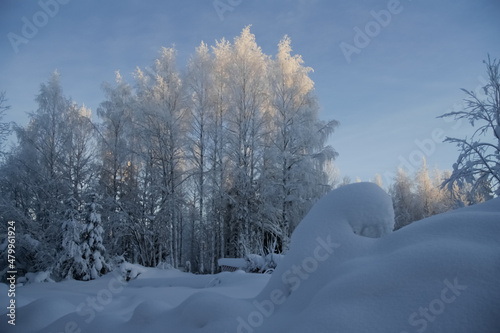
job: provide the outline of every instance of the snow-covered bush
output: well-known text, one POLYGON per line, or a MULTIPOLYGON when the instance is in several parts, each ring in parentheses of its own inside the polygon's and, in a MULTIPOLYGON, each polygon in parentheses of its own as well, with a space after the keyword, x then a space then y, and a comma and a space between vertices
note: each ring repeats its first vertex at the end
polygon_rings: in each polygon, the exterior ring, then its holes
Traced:
POLYGON ((128 262, 124 262, 120 265, 119 270, 121 275, 124 280, 125 281, 129 281, 135 279, 141 274, 145 272, 146 270, 143 266, 136 264, 132 264, 128 262))
POLYGON ((264 257, 256 254, 249 254, 245 257, 246 265, 245 271, 251 273, 271 273, 276 267, 280 261, 284 257, 283 255, 271 253, 264 257))
POLYGON ((271 253, 265 257, 265 265, 263 268, 263 272, 268 273, 274 271, 274 270, 282 259, 284 258, 284 255, 281 254, 271 253))
POLYGON ((56 282, 50 277, 52 272, 48 271, 43 271, 41 272, 34 273, 32 272, 26 273, 26 275, 22 277, 19 278, 17 282, 21 284, 42 283, 50 282, 52 283, 56 282))
MULTIPOLYGON (((28 234, 18 234, 16 237, 16 260, 15 264, 17 272, 20 277, 29 272, 32 272, 46 270, 50 270, 49 266, 53 259, 43 261, 50 256, 49 250, 39 241, 35 239, 28 234)), ((6 282, 6 272, 8 271, 7 258, 8 258, 7 251, 8 240, 5 234, 5 240, 0 245, 0 266, 2 270, 0 272, 0 281, 6 282)))

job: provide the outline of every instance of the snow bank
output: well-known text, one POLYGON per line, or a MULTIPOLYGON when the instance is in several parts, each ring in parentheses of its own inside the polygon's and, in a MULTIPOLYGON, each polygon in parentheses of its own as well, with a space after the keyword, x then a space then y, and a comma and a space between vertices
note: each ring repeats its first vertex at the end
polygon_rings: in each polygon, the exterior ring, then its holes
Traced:
POLYGON ((235 270, 242 270, 249 273, 265 273, 269 274, 272 273, 278 264, 283 258, 283 255, 279 254, 270 253, 269 255, 263 256, 255 254, 248 254, 243 258, 220 258, 218 261, 218 265, 224 270, 232 271, 235 270))
MULTIPOLYGON (((342 187, 328 194, 317 203, 292 234, 290 250, 275 271, 268 285, 257 298, 258 302, 262 302, 276 308, 285 308, 286 316, 292 318, 308 307, 311 300, 322 288, 339 275, 341 265, 346 262, 356 266, 360 254, 370 252, 369 248, 376 242, 375 237, 381 237, 392 233, 394 226, 394 215, 391 197, 377 185, 370 183, 357 183, 342 187)), ((283 322, 290 321, 283 318, 283 322)))
MULTIPOLYGON (((328 231, 337 233, 344 232, 348 232, 345 227, 349 225, 353 233, 362 236, 374 238, 378 238, 384 235, 391 233, 394 228, 394 213, 391 197, 378 186, 372 183, 356 183, 341 187, 327 195, 319 202, 309 216, 308 216, 300 223, 306 226, 303 228, 316 230, 327 227, 328 231)), ((300 229, 296 233, 296 237, 302 238, 300 229)))
MULTIPOLYGON (((86 332, 174 332, 193 333, 324 332, 349 333, 356 332, 405 333, 422 332, 457 333, 497 333, 500 326, 500 285, 497 280, 500 275, 500 198, 475 206, 465 208, 417 222, 392 233, 393 219, 391 200, 377 185, 360 183, 347 186, 334 191, 318 202, 293 233, 290 252, 282 259, 273 274, 222 273, 215 275, 196 275, 170 270, 135 268, 130 271, 143 271, 129 282, 124 282, 119 271, 89 282, 68 281, 48 284, 31 284, 18 289, 18 320, 23 332, 66 332, 68 327, 86 332)), ((0 324, 0 332, 17 332, 3 320, 0 324)))
POLYGON ((500 198, 478 206, 465 208, 417 222, 394 233, 387 234, 392 216, 388 206, 389 201, 373 187, 369 189, 366 183, 333 192, 318 203, 294 233, 290 252, 275 272, 270 282, 257 298, 258 307, 244 317, 246 322, 235 329, 244 332, 408 332, 486 332, 497 333, 500 326, 500 286, 497 281, 500 274, 500 249, 498 238, 500 231, 500 198), (368 235, 388 234, 378 239, 350 236, 346 220, 353 231, 369 230, 368 235), (347 210, 340 212, 344 203, 347 210))

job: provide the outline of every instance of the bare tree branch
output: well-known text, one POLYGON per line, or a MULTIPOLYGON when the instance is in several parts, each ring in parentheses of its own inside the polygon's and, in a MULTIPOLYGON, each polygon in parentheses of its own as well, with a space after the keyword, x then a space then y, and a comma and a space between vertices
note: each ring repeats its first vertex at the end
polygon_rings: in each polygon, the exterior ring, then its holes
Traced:
POLYGON ((488 182, 497 195, 500 195, 500 82, 499 67, 500 63, 497 59, 491 60, 489 55, 485 62, 488 78, 488 82, 483 88, 484 96, 478 96, 475 92, 462 89, 466 94, 465 105, 465 110, 450 112, 442 115, 438 118, 453 117, 457 120, 462 119, 468 120, 472 127, 478 125, 470 139, 446 138, 445 142, 455 143, 459 148, 460 154, 454 166, 453 172, 450 178, 445 181, 442 186, 446 186, 451 187, 455 181, 463 183, 464 181, 472 184, 475 189, 479 183, 488 182))

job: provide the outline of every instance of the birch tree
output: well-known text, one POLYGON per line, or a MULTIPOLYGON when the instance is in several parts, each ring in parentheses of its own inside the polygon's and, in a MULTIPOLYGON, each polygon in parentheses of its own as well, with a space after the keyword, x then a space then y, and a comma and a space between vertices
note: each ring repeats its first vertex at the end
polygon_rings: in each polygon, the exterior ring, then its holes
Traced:
POLYGON ((134 162, 133 145, 134 141, 133 130, 133 95, 131 86, 124 82, 121 76, 117 71, 115 86, 107 83, 102 84, 106 98, 99 106, 97 113, 101 121, 99 129, 100 137, 100 148, 101 162, 99 182, 102 199, 102 215, 103 225, 109 237, 107 241, 110 251, 121 255, 125 253, 130 243, 130 234, 128 227, 132 214, 132 201, 126 202, 126 194, 131 192, 126 187, 126 179, 132 177, 131 173, 134 169, 134 162))
POLYGON ((233 163, 232 168, 233 186, 231 190, 231 197, 234 215, 231 222, 232 232, 232 243, 236 256, 243 256, 249 251, 253 251, 252 233, 256 232, 251 225, 253 221, 252 216, 257 210, 257 202, 255 182, 257 178, 257 171, 261 156, 262 147, 264 116, 267 101, 266 66, 267 58, 255 41, 255 37, 250 31, 250 27, 246 27, 239 37, 235 38, 229 73, 229 83, 231 103, 228 116, 228 132, 229 158, 233 163))
POLYGON ((213 69, 213 90, 212 101, 214 109, 214 113, 212 116, 212 122, 213 126, 210 138, 212 149, 210 153, 210 159, 212 167, 211 178, 212 192, 211 215, 216 226, 217 232, 217 242, 219 250, 216 258, 222 258, 226 256, 227 252, 226 240, 228 230, 226 220, 226 203, 229 199, 226 189, 227 181, 227 175, 229 160, 226 155, 228 140, 226 128, 228 123, 227 119, 230 102, 230 80, 229 82, 230 73, 229 69, 231 60, 232 48, 231 44, 223 38, 221 41, 217 41, 215 46, 211 48, 214 55, 213 69))
POLYGON ((398 172, 394 182, 389 191, 392 197, 393 201, 395 217, 395 231, 421 218, 419 214, 419 210, 417 205, 419 201, 414 189, 415 185, 411 177, 405 173, 403 169, 398 169, 398 172))
MULTIPOLYGON (((196 241, 196 234, 206 239, 208 246, 210 262, 209 261, 210 272, 214 274, 216 267, 215 259, 219 254, 217 243, 217 238, 220 233, 220 220, 217 215, 216 201, 219 195, 217 191, 217 181, 212 173, 219 173, 220 158, 216 154, 220 150, 218 146, 221 139, 222 130, 220 126, 222 119, 220 112, 216 107, 220 105, 215 92, 217 88, 214 78, 215 64, 208 47, 205 43, 201 43, 188 63, 188 74, 185 82, 188 92, 187 104, 191 112, 191 141, 189 150, 193 167, 193 172, 197 201, 198 219, 198 233, 194 232, 196 228, 192 227, 191 244, 192 257, 195 252, 195 244, 202 244, 196 241)), ((203 258, 198 258, 201 263, 203 258)))
POLYGON ((181 258, 182 226, 182 204, 184 200, 182 186, 185 179, 186 163, 185 149, 186 145, 186 134, 188 133, 189 115, 183 103, 184 93, 181 79, 176 67, 176 51, 172 48, 162 48, 160 56, 155 62, 153 70, 148 73, 138 70, 136 76, 139 88, 139 102, 142 106, 141 117, 146 135, 142 135, 150 142, 145 143, 150 154, 154 169, 158 174, 158 188, 160 200, 153 223, 159 228, 161 237, 160 244, 167 244, 167 251, 173 266, 177 267, 181 258))
POLYGON ((500 192, 500 75, 499 71, 500 63, 496 58, 492 60, 488 55, 488 60, 484 62, 486 66, 487 78, 487 83, 483 88, 484 95, 482 96, 472 91, 462 89, 466 95, 464 110, 449 112, 439 117, 450 117, 467 120, 475 129, 471 137, 463 139, 446 137, 445 142, 456 144, 460 152, 457 160, 453 167, 453 172, 450 178, 444 182, 444 186, 451 186, 456 180, 460 185, 466 182, 472 184, 474 190, 481 184, 488 183, 498 196, 500 192))
POLYGON ((43 270, 50 269, 56 262, 57 250, 61 245, 62 238, 61 227, 64 216, 65 208, 62 203, 70 194, 70 188, 66 176, 66 169, 63 161, 67 153, 67 145, 69 132, 67 122, 70 112, 74 109, 71 101, 64 97, 60 83, 59 73, 54 72, 47 83, 41 83, 40 91, 36 98, 38 108, 35 112, 30 114, 30 124, 24 128, 16 127, 19 143, 19 149, 20 154, 15 157, 21 169, 15 172, 24 173, 27 177, 23 177, 25 182, 24 201, 29 217, 26 221, 29 225, 25 229, 29 236, 40 242, 40 246, 37 252, 35 270, 43 270))
POLYGON ((332 151, 326 152, 321 132, 328 127, 333 130, 337 123, 320 124, 317 117, 318 108, 314 94, 314 82, 308 77, 312 69, 303 65, 304 61, 300 55, 291 55, 291 41, 286 35, 279 44, 276 59, 271 61, 269 74, 271 107, 269 127, 268 128, 270 139, 268 146, 269 154, 269 161, 266 165, 267 175, 271 177, 270 182, 265 179, 267 185, 273 185, 267 190, 269 199, 274 197, 273 204, 278 210, 277 215, 279 222, 269 231, 274 232, 278 230, 283 250, 287 249, 291 231, 298 223, 304 214, 303 203, 311 199, 310 187, 318 185, 307 181, 318 182, 311 173, 314 162, 311 160, 315 157, 325 158, 319 164, 319 173, 323 172, 323 162, 334 158, 336 154, 332 151), (319 129, 317 125, 326 127, 319 129), (272 174, 274 168, 276 173, 272 174))

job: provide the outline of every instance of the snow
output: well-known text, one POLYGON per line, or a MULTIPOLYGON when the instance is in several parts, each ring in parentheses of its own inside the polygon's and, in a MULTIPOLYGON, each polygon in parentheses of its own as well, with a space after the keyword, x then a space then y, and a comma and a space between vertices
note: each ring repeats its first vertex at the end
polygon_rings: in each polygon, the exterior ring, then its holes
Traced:
POLYGON ((139 275, 146 272, 146 270, 143 266, 126 262, 122 262, 124 263, 120 264, 119 269, 122 278, 127 281, 132 279, 136 279, 139 275))
POLYGON ((218 260, 218 265, 221 266, 228 266, 237 268, 241 269, 245 269, 247 265, 245 259, 241 258, 221 258, 219 259, 218 260))
POLYGON ((26 284, 31 283, 33 283, 54 282, 50 277, 50 271, 45 271, 36 273, 27 272, 25 276, 18 279, 18 282, 26 284))
POLYGON ((242 258, 222 258, 218 259, 218 265, 224 269, 231 268, 241 270, 252 273, 269 273, 273 272, 277 265, 281 260, 284 256, 280 254, 269 254, 264 257, 256 254, 249 254, 242 258))
MULTIPOLYGON (((95 280, 83 282, 70 280, 57 283, 36 283, 18 287, 16 294, 16 328, 8 324, 3 310, 0 332, 187 332, 246 332, 376 332, 412 333, 416 332, 497 333, 500 326, 500 284, 500 249, 498 238, 500 231, 500 197, 479 205, 464 208, 416 222, 395 232, 390 232, 393 222, 392 204, 386 193, 374 184, 358 183, 335 190, 319 201, 294 231, 289 252, 280 262, 273 274, 251 274, 240 271, 213 275, 195 275, 171 269, 167 270, 124 264, 118 269, 95 280), (124 270, 136 277, 126 282, 123 275, 124 270)), ((2 296, 0 306, 4 310, 9 300, 2 296)), ((0 292, 6 296, 8 287, 0 283, 0 292)))

